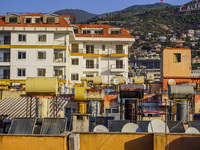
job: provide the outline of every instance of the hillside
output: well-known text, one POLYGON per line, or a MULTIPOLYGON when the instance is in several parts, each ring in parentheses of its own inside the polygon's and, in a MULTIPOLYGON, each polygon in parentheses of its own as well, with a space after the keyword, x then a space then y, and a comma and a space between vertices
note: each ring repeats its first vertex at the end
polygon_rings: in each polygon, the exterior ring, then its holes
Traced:
POLYGON ((76 23, 85 22, 83 21, 90 20, 92 18, 93 18, 97 15, 95 14, 94 14, 87 12, 83 10, 77 9, 62 9, 64 10, 59 10, 53 13, 74 13, 76 17, 76 23))

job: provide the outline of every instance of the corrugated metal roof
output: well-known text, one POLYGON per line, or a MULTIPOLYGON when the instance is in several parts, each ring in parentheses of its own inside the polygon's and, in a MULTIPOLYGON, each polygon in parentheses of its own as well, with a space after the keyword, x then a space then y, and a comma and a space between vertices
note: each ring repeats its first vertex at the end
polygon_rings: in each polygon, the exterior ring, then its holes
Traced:
MULTIPOLYGON (((15 117, 21 118, 22 117, 30 117, 30 100, 28 100, 28 111, 27 108, 27 98, 13 98, 10 97, 6 98, 2 99, 4 100, 0 100, 0 115, 8 115, 7 119, 13 119, 15 117), (25 115, 28 114, 28 116, 25 115)), ((68 102, 69 101, 69 97, 68 99, 62 98, 58 98, 57 101, 58 110, 57 114, 59 114, 60 110, 64 108, 68 102)), ((36 115, 36 98, 32 98, 32 102, 31 117, 35 117, 36 115)), ((54 110, 55 104, 54 99, 51 98, 50 101, 50 117, 54 117, 54 110)))

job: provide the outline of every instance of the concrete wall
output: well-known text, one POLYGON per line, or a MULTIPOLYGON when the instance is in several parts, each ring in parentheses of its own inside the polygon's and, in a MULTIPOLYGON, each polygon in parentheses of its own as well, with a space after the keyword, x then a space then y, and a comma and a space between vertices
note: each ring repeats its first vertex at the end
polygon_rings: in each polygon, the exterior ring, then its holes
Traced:
POLYGON ((168 150, 198 150, 200 146, 200 134, 170 134, 150 134, 146 133, 138 134, 114 133, 80 133, 80 142, 81 150, 94 150, 98 149, 107 150, 134 150, 163 150, 167 149, 168 150))
POLYGON ((0 135, 0 149, 3 150, 68 150, 67 143, 67 136, 38 136, 40 135, 36 136, 23 135, 19 136, 9 135, 0 135))
POLYGON ((191 77, 191 49, 187 48, 167 48, 162 51, 162 59, 161 68, 163 76, 164 77, 191 77), (181 55, 181 62, 174 62, 174 53, 180 53, 181 55))

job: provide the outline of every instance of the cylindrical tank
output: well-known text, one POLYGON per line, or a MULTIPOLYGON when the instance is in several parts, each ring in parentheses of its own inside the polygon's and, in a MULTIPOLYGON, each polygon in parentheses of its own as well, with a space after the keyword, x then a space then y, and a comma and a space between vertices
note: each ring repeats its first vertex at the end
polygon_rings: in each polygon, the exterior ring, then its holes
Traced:
POLYGON ((28 77, 26 80, 26 87, 25 89, 27 94, 31 96, 46 95, 52 96, 53 95, 57 95, 58 93, 58 81, 56 77, 28 77))
POLYGON ((85 91, 85 95, 84 100, 104 100, 105 98, 105 91, 102 89, 86 89, 85 91))
POLYGON ((50 117, 50 99, 46 98, 36 98, 36 117, 40 118, 49 117, 50 117))
POLYGON ((135 81, 135 84, 144 84, 144 76, 135 76, 135 80, 134 78, 135 81))
POLYGON ((99 101, 90 101, 89 104, 89 113, 91 113, 91 116, 95 117, 96 116, 100 116, 100 114, 101 106, 99 101))
POLYGON ((173 99, 173 95, 174 95, 174 99, 189 99, 191 94, 195 93, 194 92, 194 88, 193 85, 170 85, 169 88, 168 95, 170 99, 173 99))
POLYGON ((116 76, 113 78, 113 82, 115 78, 116 79, 119 81, 119 84, 124 84, 124 77, 122 76, 116 76))
POLYGON ((182 122, 187 122, 189 119, 189 101, 178 101, 177 106, 177 111, 176 116, 177 114, 177 121, 181 121, 182 119, 182 122))
POLYGON ((87 111, 87 106, 85 102, 79 102, 78 105, 78 112, 82 114, 85 114, 87 111))
POLYGON ((75 87, 75 98, 76 100, 81 101, 85 100, 84 95, 85 97, 85 91, 86 89, 90 89, 90 87, 75 87))

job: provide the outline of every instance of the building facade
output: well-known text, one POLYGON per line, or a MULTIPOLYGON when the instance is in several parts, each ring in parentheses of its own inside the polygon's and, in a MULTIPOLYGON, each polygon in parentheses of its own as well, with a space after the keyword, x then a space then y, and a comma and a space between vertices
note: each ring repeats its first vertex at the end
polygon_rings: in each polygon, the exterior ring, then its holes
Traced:
POLYGON ((28 77, 56 77, 66 83, 81 83, 81 77, 102 76, 103 78, 103 83, 107 84, 111 83, 112 77, 116 75, 123 75, 126 79, 128 76, 128 46, 133 45, 134 39, 125 29, 104 25, 70 25, 70 16, 59 16, 55 14, 9 14, 5 16, 0 16, 0 79, 24 80, 28 77))

